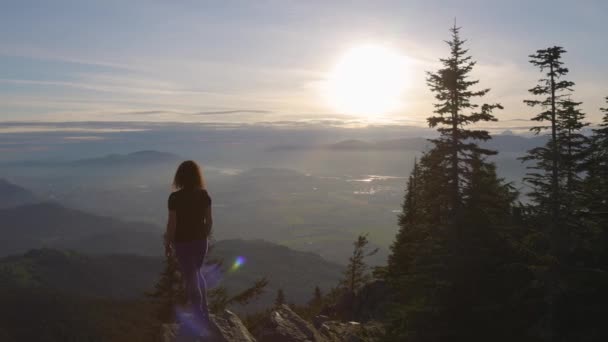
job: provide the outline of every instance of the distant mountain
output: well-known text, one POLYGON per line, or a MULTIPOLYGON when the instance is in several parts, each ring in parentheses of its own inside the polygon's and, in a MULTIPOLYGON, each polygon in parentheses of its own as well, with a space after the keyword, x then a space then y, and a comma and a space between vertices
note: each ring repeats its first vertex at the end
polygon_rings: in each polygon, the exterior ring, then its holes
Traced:
MULTIPOLYGON (((429 148, 431 144, 427 138, 416 137, 418 138, 405 138, 384 140, 368 141, 353 139, 346 140, 331 144, 321 145, 278 145, 268 149, 272 151, 291 150, 303 150, 314 149, 325 150, 350 151, 398 150, 415 151, 423 151, 429 148)), ((494 135, 492 140, 484 142, 480 145, 504 152, 523 152, 535 147, 542 145, 546 141, 546 137, 527 137, 518 135, 508 134, 494 135)))
POLYGON ((162 266, 162 259, 158 257, 151 257, 128 255, 87 256, 76 252, 51 249, 38 249, 29 251, 22 255, 5 257, 0 260, 0 288, 24 288, 54 290, 77 296, 85 296, 103 298, 136 298, 143 297, 144 290, 151 289, 162 266))
MULTIPOLYGON (((49 249, 30 250, 23 255, 0 258, 0 289, 21 288, 52 290, 80 296, 103 298, 123 298, 134 299, 143 297, 144 292, 152 289, 163 266, 163 258, 131 255, 87 255, 69 251, 49 249)), ((259 308, 270 306, 275 296, 277 289, 281 288, 285 291, 287 299, 299 304, 304 303, 311 298, 314 287, 318 285, 325 290, 336 285, 342 272, 342 266, 327 261, 315 254, 297 251, 265 241, 227 240, 214 243, 210 258, 223 260, 223 270, 221 274, 214 273, 208 277, 209 284, 222 284, 232 291, 244 289, 256 279, 265 276, 270 281, 266 293, 253 306, 259 308), (237 256, 243 258, 244 262, 239 268, 231 268, 237 256)))
POLYGON ((320 145, 292 145, 294 144, 278 145, 274 146, 268 149, 270 151, 295 150, 325 150, 348 151, 388 150, 399 149, 415 151, 420 151, 425 149, 429 144, 428 140, 424 138, 402 138, 400 139, 396 139, 376 141, 366 141, 355 139, 340 141, 336 143, 320 145))
POLYGON ((126 154, 109 154, 101 157, 81 159, 68 161, 25 161, 8 163, 9 165, 16 166, 48 167, 53 166, 57 167, 62 166, 113 166, 118 165, 145 164, 149 164, 171 162, 175 162, 183 159, 180 156, 172 153, 149 150, 144 150, 126 154))
POLYGON ((493 135, 491 140, 488 141, 481 144, 482 146, 491 148, 500 152, 525 152, 533 148, 544 145, 547 140, 547 136, 539 136, 527 137, 518 135, 508 134, 501 134, 499 135, 493 135))
POLYGON ((179 156, 171 153, 148 150, 144 151, 140 151, 131 153, 125 155, 117 154, 111 154, 98 158, 84 159, 71 162, 71 164, 80 166, 81 165, 105 165, 120 164, 143 163, 173 162, 183 159, 179 156))
POLYGON ((67 248, 88 253, 136 253, 146 255, 160 255, 159 247, 161 243, 161 229, 153 225, 142 223, 122 221, 106 217, 89 214, 81 211, 66 208, 58 204, 52 203, 39 203, 19 206, 0 210, 0 233, 3 237, 0 241, 0 256, 22 253, 30 249, 47 247, 56 248, 67 248))
POLYGON ((37 201, 36 197, 33 193, 28 190, 17 185, 11 183, 4 179, 0 179, 0 208, 6 208, 18 206, 24 204, 32 203, 37 201))
POLYGON ((243 257, 245 261, 242 267, 236 271, 227 273, 224 283, 229 290, 240 290, 261 276, 267 277, 269 283, 265 292, 253 306, 261 308, 271 304, 275 298, 278 289, 283 289, 288 302, 293 302, 297 304, 303 304, 312 298, 314 287, 318 286, 324 291, 336 285, 341 277, 344 266, 326 260, 317 254, 293 250, 287 247, 261 240, 247 240, 236 239, 232 240, 222 240, 213 246, 211 256, 220 258, 224 260, 225 266, 230 267, 237 256, 243 257))

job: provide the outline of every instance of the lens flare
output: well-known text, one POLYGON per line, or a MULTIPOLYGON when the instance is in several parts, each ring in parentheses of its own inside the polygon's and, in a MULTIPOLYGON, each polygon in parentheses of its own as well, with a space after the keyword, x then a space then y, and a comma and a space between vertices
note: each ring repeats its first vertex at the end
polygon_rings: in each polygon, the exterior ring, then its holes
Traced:
POLYGON ((244 257, 240 256, 237 256, 232 266, 231 267, 231 271, 235 271, 242 267, 245 262, 246 261, 244 257))

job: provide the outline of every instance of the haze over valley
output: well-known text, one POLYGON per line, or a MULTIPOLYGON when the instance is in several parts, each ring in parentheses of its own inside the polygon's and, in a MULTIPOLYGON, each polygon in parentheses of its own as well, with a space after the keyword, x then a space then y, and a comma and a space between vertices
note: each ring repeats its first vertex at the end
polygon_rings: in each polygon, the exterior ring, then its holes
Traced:
MULTIPOLYGON (((425 129, 399 126, 348 128, 307 124, 261 125, 256 126, 180 125, 98 123, 94 124, 55 124, 55 130, 30 132, 35 125, 21 126, 23 131, 2 135, 4 146, 20 146, 20 154, 6 153, 1 163, 0 176, 20 186, 33 198, 29 202, 53 202, 89 213, 134 222, 142 222, 140 233, 160 235, 166 222, 166 200, 176 165, 184 159, 195 159, 203 165, 214 203, 215 223, 214 238, 218 240, 238 238, 267 240, 299 250, 317 253, 329 260, 344 264, 351 253, 351 243, 358 234, 369 232, 371 243, 381 249, 371 263, 383 263, 397 228, 396 224, 405 184, 414 161, 427 147, 434 133, 425 129), (79 130, 89 130, 86 140, 79 130)), ((502 177, 519 182, 526 168, 518 159, 524 151, 542 143, 543 139, 507 133, 497 135, 487 145, 501 152, 495 157, 502 177)), ((148 254, 155 248, 149 245, 148 254)))

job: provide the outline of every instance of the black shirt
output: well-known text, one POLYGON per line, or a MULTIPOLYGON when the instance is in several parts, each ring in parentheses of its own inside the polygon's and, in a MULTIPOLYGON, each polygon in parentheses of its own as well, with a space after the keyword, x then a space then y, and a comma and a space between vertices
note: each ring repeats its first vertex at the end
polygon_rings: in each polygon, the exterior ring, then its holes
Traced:
POLYGON ((205 229, 203 214, 205 209, 211 206, 211 198, 205 189, 181 189, 169 195, 168 204, 168 209, 176 211, 176 221, 175 242, 181 242, 206 239, 208 233, 205 229))

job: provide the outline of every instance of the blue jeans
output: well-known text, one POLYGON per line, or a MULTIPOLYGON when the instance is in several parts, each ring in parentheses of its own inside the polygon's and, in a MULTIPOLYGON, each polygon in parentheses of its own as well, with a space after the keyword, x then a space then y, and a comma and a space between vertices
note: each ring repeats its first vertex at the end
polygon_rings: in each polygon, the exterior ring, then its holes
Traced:
POLYGON ((178 242, 174 243, 174 247, 175 253, 182 277, 184 282, 186 295, 193 308, 193 316, 204 321, 208 321, 209 315, 206 291, 206 282, 203 274, 201 270, 208 248, 208 241, 206 239, 183 242, 178 242))

